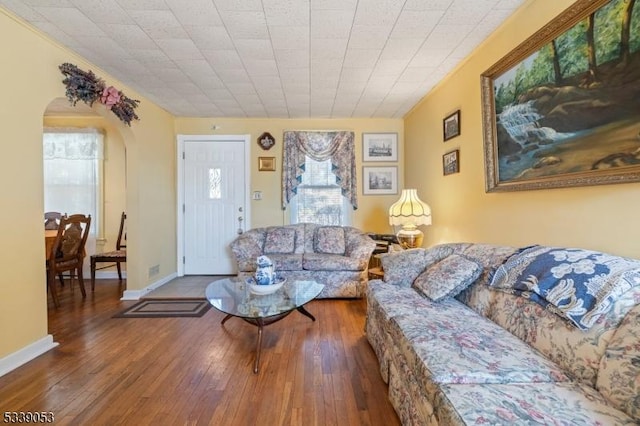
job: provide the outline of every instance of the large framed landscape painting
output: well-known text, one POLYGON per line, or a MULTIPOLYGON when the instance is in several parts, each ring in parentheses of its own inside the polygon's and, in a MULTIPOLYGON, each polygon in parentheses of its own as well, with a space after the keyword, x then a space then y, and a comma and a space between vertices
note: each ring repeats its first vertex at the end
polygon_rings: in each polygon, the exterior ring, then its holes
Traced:
POLYGON ((486 185, 487 192, 524 190, 640 181, 640 2, 633 0, 579 0, 481 75, 486 185))

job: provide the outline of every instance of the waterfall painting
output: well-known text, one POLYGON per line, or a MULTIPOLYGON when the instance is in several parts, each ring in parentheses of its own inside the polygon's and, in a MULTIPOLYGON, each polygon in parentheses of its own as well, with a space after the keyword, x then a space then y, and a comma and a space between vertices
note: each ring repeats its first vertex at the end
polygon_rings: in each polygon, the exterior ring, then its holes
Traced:
POLYGON ((486 184, 486 192, 525 190, 640 181, 640 5, 634 0, 579 0, 573 5, 482 74, 482 91, 486 184))

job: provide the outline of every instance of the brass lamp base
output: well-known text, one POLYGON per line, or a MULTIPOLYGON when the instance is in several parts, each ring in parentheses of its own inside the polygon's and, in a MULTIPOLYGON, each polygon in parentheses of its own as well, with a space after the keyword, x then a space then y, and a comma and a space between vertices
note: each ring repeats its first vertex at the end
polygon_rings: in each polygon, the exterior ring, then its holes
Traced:
POLYGON ((417 229, 402 229, 398 232, 397 236, 399 244, 405 249, 417 248, 422 246, 423 239, 424 233, 417 229))

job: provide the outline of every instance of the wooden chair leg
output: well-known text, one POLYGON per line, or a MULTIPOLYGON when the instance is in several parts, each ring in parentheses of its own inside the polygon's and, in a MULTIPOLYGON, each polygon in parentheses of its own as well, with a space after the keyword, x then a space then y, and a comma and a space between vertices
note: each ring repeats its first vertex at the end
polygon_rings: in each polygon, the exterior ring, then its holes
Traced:
POLYGON ((90 259, 91 281, 91 287, 93 293, 95 290, 95 283, 96 265, 96 261, 93 257, 91 258, 90 259))
POLYGON ((51 272, 48 271, 47 276, 47 286, 49 289, 51 293, 54 304, 54 305, 57 309, 60 305, 59 303, 57 291, 55 287, 55 274, 51 272))
POLYGON ((122 281, 122 275, 121 266, 121 262, 117 262, 117 264, 116 264, 119 280, 122 281))
POLYGON ((77 267, 78 277, 78 283, 80 287, 82 294, 83 298, 86 298, 86 292, 84 284, 83 274, 82 265, 78 268, 77 267))

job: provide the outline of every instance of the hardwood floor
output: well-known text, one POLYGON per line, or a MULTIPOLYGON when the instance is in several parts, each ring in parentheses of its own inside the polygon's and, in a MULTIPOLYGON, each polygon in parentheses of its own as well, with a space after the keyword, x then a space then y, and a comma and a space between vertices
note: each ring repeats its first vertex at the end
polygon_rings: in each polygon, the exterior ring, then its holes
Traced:
POLYGON ((97 280, 95 295, 89 291, 84 302, 77 287, 73 295, 66 286, 60 293, 61 307, 56 311, 50 302, 49 330, 60 346, 0 378, 0 408, 4 411, 49 411, 55 414, 55 424, 131 425, 400 425, 399 421, 387 397, 387 387, 380 378, 376 358, 364 335, 365 300, 316 300, 305 306, 318 319, 315 323, 296 311, 281 321, 265 328, 260 372, 256 375, 252 372, 257 332, 256 328, 234 317, 221 327, 222 314, 213 308, 201 318, 122 319, 111 316, 133 303, 118 301, 122 291, 116 280, 97 280))

